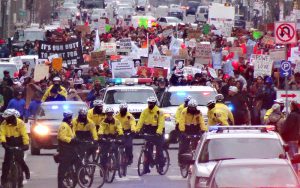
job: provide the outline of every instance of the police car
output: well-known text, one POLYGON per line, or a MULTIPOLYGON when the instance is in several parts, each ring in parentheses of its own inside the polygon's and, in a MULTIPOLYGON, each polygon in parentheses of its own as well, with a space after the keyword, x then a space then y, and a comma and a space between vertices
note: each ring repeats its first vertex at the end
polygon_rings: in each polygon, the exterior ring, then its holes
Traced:
POLYGON ((288 147, 286 146, 278 133, 274 132, 274 126, 226 126, 218 127, 210 126, 210 132, 203 134, 194 153, 185 154, 181 156, 182 161, 188 164, 191 164, 190 171, 188 178, 188 187, 193 188, 206 187, 210 175, 217 163, 222 160, 233 159, 251 159, 255 158, 260 159, 268 159, 281 158, 289 161, 290 159, 287 153, 288 147))
POLYGON ((142 111, 148 107, 147 98, 151 96, 157 97, 153 88, 149 86, 143 84, 149 84, 153 81, 147 78, 143 79, 144 78, 129 78, 125 79, 118 78, 110 80, 115 85, 107 87, 103 92, 104 92, 103 100, 104 104, 104 109, 110 107, 114 109, 116 114, 119 110, 119 105, 122 103, 128 103, 128 111, 134 116, 136 120, 138 120, 142 111))
POLYGON ((206 106, 209 101, 211 100, 215 100, 215 95, 216 97, 217 92, 214 88, 207 86, 171 86, 166 89, 166 90, 162 96, 160 103, 160 106, 165 116, 165 139, 169 141, 170 143, 174 143, 177 142, 177 138, 174 133, 175 127, 175 116, 178 106, 184 103, 184 101, 185 97, 190 96, 198 102, 198 108, 201 112, 204 117, 205 123, 207 123, 207 112, 208 110, 206 106))

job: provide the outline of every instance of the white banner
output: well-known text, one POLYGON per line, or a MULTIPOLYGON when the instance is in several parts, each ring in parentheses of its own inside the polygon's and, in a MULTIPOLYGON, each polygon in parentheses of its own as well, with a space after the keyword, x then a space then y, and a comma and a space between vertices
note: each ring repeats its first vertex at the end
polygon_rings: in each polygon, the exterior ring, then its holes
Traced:
POLYGON ((122 38, 124 39, 120 39, 120 43, 119 45, 120 47, 119 52, 130 52, 132 47, 131 46, 131 39, 129 38, 122 38))

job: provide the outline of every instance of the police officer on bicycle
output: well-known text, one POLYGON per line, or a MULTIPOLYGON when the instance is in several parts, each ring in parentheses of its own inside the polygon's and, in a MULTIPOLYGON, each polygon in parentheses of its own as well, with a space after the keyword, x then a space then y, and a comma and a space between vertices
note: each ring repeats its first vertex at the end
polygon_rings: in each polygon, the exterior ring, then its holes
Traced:
MULTIPOLYGON (((152 136, 148 137, 145 137, 146 141, 152 142, 156 147, 156 157, 158 164, 158 171, 162 172, 164 167, 163 160, 163 145, 164 143, 163 132, 165 124, 165 120, 162 112, 157 105, 157 101, 156 97, 152 96, 147 99, 148 103, 148 108, 147 108, 141 113, 140 118, 137 125, 136 132, 140 132, 142 128, 142 132, 152 136)), ((149 165, 149 161, 144 161, 144 174, 150 173, 149 165)), ((153 148, 153 146, 150 147, 148 151, 149 151, 148 155, 152 154, 153 148)), ((148 159, 152 156, 147 156, 148 159)))
MULTIPOLYGON (((122 136, 124 135, 123 131, 122 126, 119 120, 114 117, 114 110, 110 107, 109 107, 105 110, 106 116, 105 118, 100 125, 99 131, 98 133, 101 141, 102 137, 103 139, 108 138, 115 138, 118 136, 122 136)), ((110 144, 112 143, 105 143, 101 144, 102 152, 102 158, 101 160, 104 166, 105 166, 106 160, 105 155, 108 151, 111 146, 110 144)))
MULTIPOLYGON (((207 127, 204 122, 204 119, 201 112, 197 108, 198 105, 196 100, 192 99, 188 102, 188 104, 187 108, 183 109, 179 122, 179 129, 182 134, 181 139, 179 146, 178 156, 179 156, 187 151, 189 147, 188 143, 189 143, 185 136, 186 135, 200 135, 205 131, 207 131, 207 127)), ((178 157, 179 161, 180 165, 181 164, 180 157, 178 157)))
POLYGON ((99 130, 100 124, 104 119, 105 117, 105 113, 103 113, 103 101, 101 100, 94 100, 93 104, 94 108, 88 110, 88 118, 93 121, 96 126, 97 131, 99 130))
MULTIPOLYGON (((7 181, 7 178, 10 166, 10 163, 12 159, 13 151, 9 149, 11 148, 9 147, 20 147, 21 150, 16 153, 15 154, 17 162, 25 173, 26 179, 30 179, 30 173, 29 169, 24 160, 24 151, 28 150, 29 148, 29 137, 26 130, 25 124, 22 120, 17 117, 16 116, 16 111, 12 109, 8 109, 6 110, 5 110, 2 116, 4 119, 0 126, 0 141, 5 150, 4 160, 2 168, 1 185, 5 185, 7 181)), ((23 177, 20 177, 22 178, 14 181, 18 181, 18 183, 19 187, 23 187, 23 177)))
POLYGON ((72 119, 73 113, 70 111, 65 111, 63 114, 63 120, 58 130, 58 136, 57 134, 58 142, 59 159, 58 176, 58 188, 64 188, 63 182, 65 173, 66 173, 70 166, 71 166, 75 163, 76 159, 76 154, 74 151, 74 147, 77 143, 78 145, 78 140, 76 139, 75 134, 72 128, 72 119))
POLYGON ((125 151, 128 158, 128 164, 132 164, 133 158, 133 138, 131 133, 135 131, 136 123, 136 121, 133 115, 129 112, 128 111, 128 106, 126 103, 122 103, 119 107, 120 111, 115 116, 116 119, 119 120, 123 129, 124 135, 124 139, 125 151))

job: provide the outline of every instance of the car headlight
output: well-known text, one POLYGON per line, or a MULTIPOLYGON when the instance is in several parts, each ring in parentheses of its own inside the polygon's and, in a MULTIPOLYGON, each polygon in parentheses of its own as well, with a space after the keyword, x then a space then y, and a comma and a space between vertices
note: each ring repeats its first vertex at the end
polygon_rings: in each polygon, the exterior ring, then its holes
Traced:
POLYGON ((165 140, 169 140, 170 135, 168 134, 164 134, 164 136, 165 140))
POLYGON ((37 135, 43 136, 48 135, 50 131, 48 127, 44 125, 38 124, 40 125, 36 125, 33 130, 37 135))
POLYGON ((195 184, 195 186, 196 188, 205 187, 207 186, 207 183, 209 178, 207 177, 196 177, 195 184))

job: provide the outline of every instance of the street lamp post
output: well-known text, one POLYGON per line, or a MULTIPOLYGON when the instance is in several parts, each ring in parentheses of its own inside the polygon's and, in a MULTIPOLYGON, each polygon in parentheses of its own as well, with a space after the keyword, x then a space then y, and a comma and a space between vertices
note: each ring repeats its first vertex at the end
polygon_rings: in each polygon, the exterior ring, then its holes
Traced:
POLYGON ((2 7, 2 13, 1 17, 2 21, 2 37, 5 38, 7 37, 7 30, 9 26, 8 25, 8 9, 7 11, 8 5, 7 7, 8 0, 3 0, 2 3, 3 3, 1 7, 2 7))

